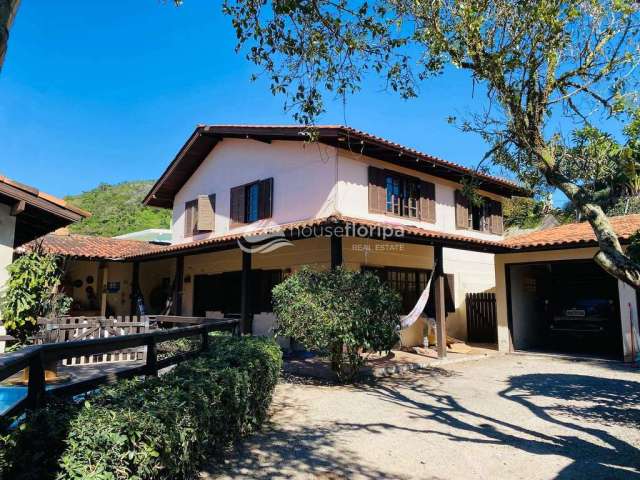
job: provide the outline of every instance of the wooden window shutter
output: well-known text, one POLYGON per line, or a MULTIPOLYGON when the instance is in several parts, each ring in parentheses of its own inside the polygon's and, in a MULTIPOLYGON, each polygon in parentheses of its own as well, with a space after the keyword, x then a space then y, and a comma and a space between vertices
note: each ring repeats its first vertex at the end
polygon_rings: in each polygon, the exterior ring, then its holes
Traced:
POLYGON ((386 211, 386 190, 384 170, 369 165, 368 170, 368 176, 369 180, 368 184, 369 202, 369 213, 380 213, 384 214, 386 211))
POLYGON ((435 183, 420 181, 420 219, 430 223, 435 223, 436 219, 435 183))
POLYGON ((456 227, 459 228, 466 229, 470 228, 469 221, 469 201, 463 194, 460 190, 455 190, 455 207, 456 227))
POLYGON ((194 215, 197 204, 197 200, 192 200, 185 203, 184 220, 184 235, 189 236, 193 235, 196 226, 195 221, 196 220, 194 215))
POLYGON ((260 181, 259 186, 259 219, 264 219, 272 217, 273 207, 273 178, 268 178, 260 181))
POLYGON ((491 200, 490 203, 491 218, 490 223, 490 232, 494 234, 503 234, 504 227, 503 226, 503 220, 502 203, 498 201, 491 200))
POLYGON ((245 224, 245 185, 231 188, 230 193, 230 226, 231 228, 245 224))
POLYGON ((197 201, 198 202, 197 209, 197 227, 198 231, 214 231, 215 225, 215 194, 210 195, 199 195, 197 201))

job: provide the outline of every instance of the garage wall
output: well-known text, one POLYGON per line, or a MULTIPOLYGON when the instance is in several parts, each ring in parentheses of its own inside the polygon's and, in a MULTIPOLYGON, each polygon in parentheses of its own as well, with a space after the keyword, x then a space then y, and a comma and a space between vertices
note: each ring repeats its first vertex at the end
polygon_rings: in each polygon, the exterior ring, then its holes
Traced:
POLYGON ((512 302, 513 336, 514 349, 525 349, 535 347, 538 342, 539 332, 536 327, 539 323, 538 315, 536 306, 537 294, 535 290, 532 291, 526 288, 526 284, 534 276, 530 266, 524 265, 513 265, 510 271, 511 294, 512 302))
POLYGON ((640 361, 640 335, 639 328, 637 299, 636 292, 633 288, 623 282, 618 281, 618 285, 620 305, 623 349, 625 362, 640 361))

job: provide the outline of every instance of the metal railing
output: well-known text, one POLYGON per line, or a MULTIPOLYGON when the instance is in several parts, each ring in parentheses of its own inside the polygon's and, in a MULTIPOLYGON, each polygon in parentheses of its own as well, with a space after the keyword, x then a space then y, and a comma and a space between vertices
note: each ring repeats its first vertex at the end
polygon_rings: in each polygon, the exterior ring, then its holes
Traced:
POLYGON ((151 332, 61 343, 52 343, 26 347, 16 352, 0 356, 0 381, 3 381, 28 367, 27 395, 3 413, 4 418, 18 415, 28 409, 42 408, 50 398, 75 396, 93 390, 100 385, 114 383, 118 380, 143 375, 157 375, 159 370, 198 355, 209 347, 209 333, 215 331, 228 331, 238 335, 238 319, 211 320, 199 317, 165 317, 155 316, 153 320, 160 323, 183 324, 192 324, 188 326, 169 329, 159 329, 151 332), (46 390, 45 372, 46 366, 63 359, 85 355, 98 355, 118 350, 131 349, 146 346, 146 362, 142 365, 138 365, 115 372, 111 372, 46 390), (180 353, 167 358, 158 359, 157 345, 162 342, 197 336, 201 336, 201 345, 199 350, 180 353))

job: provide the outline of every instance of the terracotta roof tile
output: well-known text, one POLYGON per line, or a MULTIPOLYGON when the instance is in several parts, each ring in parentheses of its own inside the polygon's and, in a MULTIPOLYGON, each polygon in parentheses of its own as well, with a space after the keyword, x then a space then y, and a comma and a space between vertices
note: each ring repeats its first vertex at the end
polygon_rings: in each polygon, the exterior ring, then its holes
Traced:
POLYGON ((41 242, 43 247, 47 252, 55 254, 69 256, 82 259, 103 259, 118 260, 133 254, 137 255, 152 252, 162 248, 161 245, 132 240, 126 240, 103 237, 80 235, 73 234, 63 235, 50 234, 33 241, 23 246, 22 249, 27 250, 33 249, 37 244, 41 242))
MULTIPOLYGON (((596 237, 589 223, 586 222, 561 225, 547 229, 515 236, 504 240, 503 245, 513 249, 527 249, 557 246, 587 246, 596 244, 596 237)), ((640 214, 612 217, 609 219, 615 231, 621 240, 626 240, 640 228, 640 214)))

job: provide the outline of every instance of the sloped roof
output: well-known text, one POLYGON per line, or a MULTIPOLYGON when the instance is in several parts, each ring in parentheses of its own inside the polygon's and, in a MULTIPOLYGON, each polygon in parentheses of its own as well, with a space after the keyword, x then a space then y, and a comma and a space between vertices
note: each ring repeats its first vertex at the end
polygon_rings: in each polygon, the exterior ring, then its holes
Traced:
POLYGON ((80 259, 90 259, 121 260, 128 256, 144 254, 159 250, 162 246, 143 241, 127 240, 104 237, 70 234, 49 234, 24 246, 24 250, 29 250, 41 243, 44 250, 50 253, 72 257, 80 259))
POLYGON ((74 206, 64 200, 48 194, 37 189, 8 178, 0 175, 0 202, 15 207, 20 207, 15 213, 16 220, 14 246, 19 246, 38 237, 74 222, 90 216, 90 213, 74 206))
MULTIPOLYGON (((559 247, 569 247, 590 246, 597 245, 597 240, 589 222, 581 222, 562 225, 542 230, 514 236, 504 240, 502 243, 508 248, 516 250, 522 250, 545 249, 559 247)), ((625 241, 640 228, 640 214, 622 216, 610 217, 609 220, 621 241, 625 241)))
MULTIPOLYGON (((419 151, 351 127, 339 125, 321 125, 311 127, 319 142, 389 162, 394 164, 458 182, 464 177, 472 175, 479 181, 479 188, 504 196, 529 196, 530 192, 519 185, 508 180, 478 172, 474 170, 419 151)), ((225 138, 235 138, 252 139, 269 143, 274 140, 305 141, 309 139, 310 127, 294 125, 199 125, 158 180, 144 200, 146 205, 171 209, 175 195, 196 170, 219 141, 225 138)))

